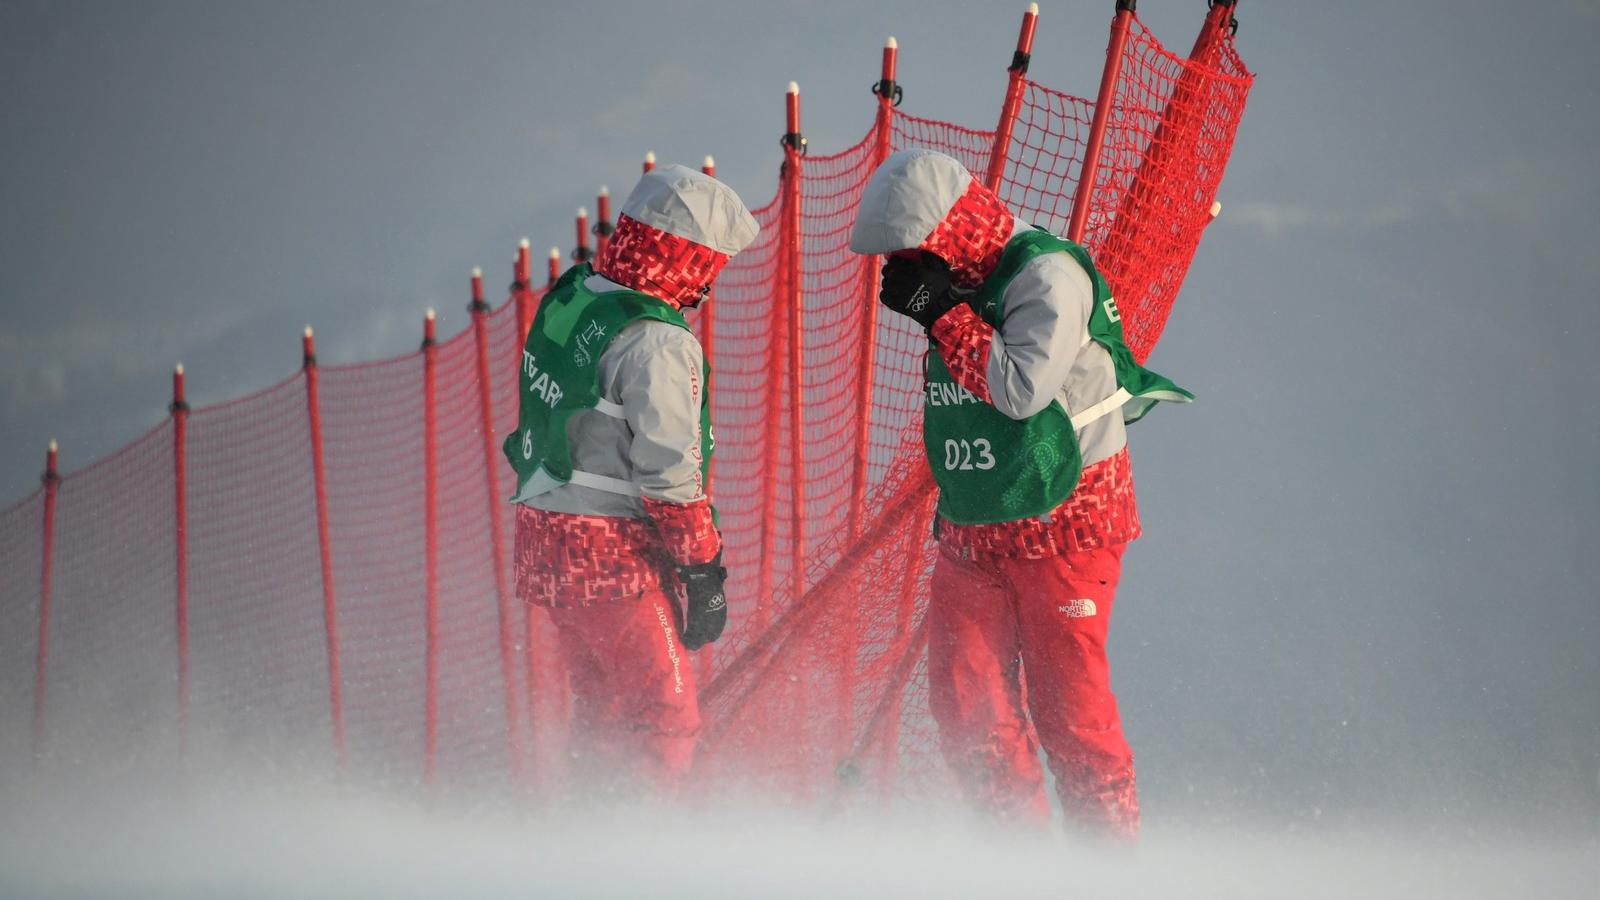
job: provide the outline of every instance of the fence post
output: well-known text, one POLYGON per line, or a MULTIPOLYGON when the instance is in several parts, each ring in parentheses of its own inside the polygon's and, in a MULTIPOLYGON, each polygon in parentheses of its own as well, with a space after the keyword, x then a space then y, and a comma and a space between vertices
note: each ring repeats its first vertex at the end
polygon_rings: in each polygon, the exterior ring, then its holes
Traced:
POLYGON ((506 561, 500 505, 502 499, 498 485, 498 456, 495 441, 494 413, 487 327, 489 305, 484 301, 481 271, 475 269, 472 276, 470 311, 476 351, 480 412, 480 425, 484 454, 486 496, 498 614, 501 664, 504 687, 504 703, 510 765, 514 780, 521 782, 523 757, 519 702, 517 698, 518 678, 516 660, 515 612, 506 581, 506 561))
POLYGON ((421 350, 423 361, 423 401, 425 577, 425 784, 431 789, 436 783, 437 759, 439 650, 438 569, 438 550, 437 533, 438 511, 436 391, 436 316, 434 308, 426 310, 421 350))
MULTIPOLYGON (((877 342, 876 338, 879 304, 875 301, 879 286, 880 262, 877 256, 863 257, 862 290, 863 319, 860 343, 862 354, 857 379, 859 389, 856 416, 858 428, 849 512, 849 531, 852 536, 859 534, 866 493, 869 467, 872 408, 877 342)), ((879 100, 874 132, 873 169, 877 168, 889 155, 892 137, 894 106, 900 101, 902 90, 895 80, 897 63, 897 40, 892 36, 887 39, 882 54, 881 77, 874 91, 879 100)))
POLYGON ((984 182, 989 189, 998 193, 1004 172, 1007 154, 1016 118, 1019 112, 1025 85, 1025 76, 1029 65, 1039 9, 1037 3, 1030 3, 1024 15, 1015 52, 1011 64, 1008 68, 1009 80, 991 151, 989 166, 984 182))
POLYGON ((806 479, 804 449, 804 335, 803 331, 802 204, 803 160, 807 145, 800 128, 800 95, 797 83, 791 81, 786 96, 787 130, 783 140, 785 150, 782 243, 787 275, 785 305, 788 316, 788 346, 790 409, 790 444, 792 504, 792 600, 803 596, 805 585, 805 495, 806 479))
MULTIPOLYGON (((1110 230, 1097 256, 1121 264, 1119 274, 1133 268, 1128 256, 1138 246, 1137 235, 1143 223, 1142 209, 1147 203, 1170 153, 1169 139, 1176 130, 1181 137, 1193 117, 1199 115, 1191 102, 1201 76, 1193 65, 1184 68, 1164 107, 1159 121, 1111 220, 1110 230)), ((1229 28, 1237 24, 1232 15, 1237 0, 1213 0, 1188 58, 1190 63, 1202 62, 1229 28)), ((1221 208, 1213 205, 1212 218, 1221 208)))
POLYGON ((303 331, 303 371, 305 376, 319 548, 323 590, 326 651, 328 664, 330 709, 337 763, 342 772, 345 765, 344 725, 342 703, 342 689, 336 599, 332 567, 330 531, 318 384, 318 372, 315 354, 313 329, 308 324, 303 331))
POLYGON ((577 207, 575 223, 577 244, 572 254, 572 259, 579 264, 586 262, 594 258, 594 254, 589 245, 589 235, 588 214, 587 207, 577 207))
MULTIPOLYGON (((714 321, 717 308, 715 302, 715 287, 712 285, 702 303, 699 314, 699 336, 708 369, 714 369, 715 349, 715 332, 714 321)), ((715 161, 713 156, 707 155, 703 159, 702 172, 708 176, 715 178, 715 161)), ((705 492, 710 496, 711 490, 711 480, 708 474, 705 492)), ((706 645, 700 653, 710 649, 712 645, 706 645)))
POLYGON ((1067 239, 1082 244, 1092 199, 1095 191, 1105 132, 1115 98, 1123 53, 1136 4, 1135 0, 1117 0, 1106 57, 1081 171, 1075 192, 1067 239))
POLYGON ((526 236, 520 239, 514 269, 511 291, 516 311, 517 329, 513 354, 519 356, 532 320, 531 262, 530 241, 526 236))
MULTIPOLYGON (((710 397, 715 365, 715 315, 717 310, 715 284, 709 287, 698 313, 699 335, 708 374, 705 390, 710 397)), ((707 683, 714 666, 715 644, 706 644, 697 653, 697 673, 701 684, 707 683)), ((715 453, 708 466, 704 488, 705 495, 714 501, 714 487, 715 453)), ((715 161, 713 156, 707 155, 703 160, 702 173, 710 177, 715 177, 715 161)))
POLYGON ((592 229, 596 239, 596 257, 603 255, 607 246, 610 236, 614 230, 610 218, 610 199, 609 190, 606 185, 601 185, 597 193, 597 221, 592 229))
POLYGON ((34 702, 33 735, 33 757, 36 763, 42 756, 47 687, 47 672, 51 602, 54 530, 57 490, 61 478, 58 473, 58 443, 52 439, 47 450, 47 467, 42 479, 45 490, 42 529, 42 548, 34 702))
POLYGON ((186 401, 184 365, 180 362, 175 367, 173 377, 173 398, 169 408, 173 423, 175 530, 175 567, 179 726, 180 732, 180 753, 186 753, 188 739, 190 686, 188 596, 187 494, 186 487, 186 423, 190 408, 186 401))

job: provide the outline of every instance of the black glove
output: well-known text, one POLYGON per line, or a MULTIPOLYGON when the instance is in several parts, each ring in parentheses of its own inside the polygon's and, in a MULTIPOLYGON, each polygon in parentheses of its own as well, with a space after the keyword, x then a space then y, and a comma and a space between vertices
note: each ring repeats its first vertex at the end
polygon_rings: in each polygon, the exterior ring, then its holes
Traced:
POLYGON ((678 580, 683 587, 686 601, 685 624, 681 637, 685 647, 692 651, 717 640, 725 628, 727 613, 724 588, 727 571, 721 564, 721 550, 711 562, 678 567, 678 580))
POLYGON ((879 301, 891 310, 913 318, 926 329, 930 329, 939 318, 966 299, 967 294, 953 289, 950 267, 940 256, 923 250, 917 260, 907 257, 890 257, 883 265, 879 301))

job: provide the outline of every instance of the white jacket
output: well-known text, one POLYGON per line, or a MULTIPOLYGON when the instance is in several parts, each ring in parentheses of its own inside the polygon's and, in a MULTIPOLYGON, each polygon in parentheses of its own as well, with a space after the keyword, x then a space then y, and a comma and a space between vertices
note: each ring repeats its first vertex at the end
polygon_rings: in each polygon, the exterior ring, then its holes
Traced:
MULTIPOLYGON (((1059 400, 1070 416, 1089 408, 1117 392, 1117 381, 1109 352, 1089 338, 1088 323, 1094 300, 1093 285, 1087 272, 1067 253, 1048 253, 1033 258, 1018 273, 1003 292, 1003 318, 993 337, 986 374, 992 403, 1001 413, 1019 420, 1041 411, 1052 399, 1059 400)), ((1115 455, 1126 445, 1126 430, 1121 416, 1113 414, 1100 417, 1076 431, 1084 466, 1115 455)), ((1013 230, 1013 236, 1033 228, 1019 220, 1013 230)))

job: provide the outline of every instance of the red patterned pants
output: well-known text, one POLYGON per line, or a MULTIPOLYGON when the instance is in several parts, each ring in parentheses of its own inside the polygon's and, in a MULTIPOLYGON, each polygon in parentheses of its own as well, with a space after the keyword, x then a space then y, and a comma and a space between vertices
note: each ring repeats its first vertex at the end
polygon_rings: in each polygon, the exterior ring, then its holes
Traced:
POLYGON ((681 642, 676 607, 660 589, 651 589, 632 599, 596 603, 581 607, 556 607, 548 610, 558 630, 561 657, 569 673, 574 699, 573 745, 574 773, 581 788, 626 797, 646 790, 670 795, 690 769, 701 722, 693 667, 681 642))
POLYGON ((1069 826, 1104 836, 1130 838, 1137 836, 1139 817, 1132 754, 1124 738, 1110 685, 1105 642, 1124 549, 1121 544, 1042 559, 962 560, 941 552, 933 576, 929 613, 929 678, 931 707, 940 732, 941 749, 970 805, 1001 820, 1048 822, 1042 774, 1024 711, 1025 704, 1049 763, 1069 826))

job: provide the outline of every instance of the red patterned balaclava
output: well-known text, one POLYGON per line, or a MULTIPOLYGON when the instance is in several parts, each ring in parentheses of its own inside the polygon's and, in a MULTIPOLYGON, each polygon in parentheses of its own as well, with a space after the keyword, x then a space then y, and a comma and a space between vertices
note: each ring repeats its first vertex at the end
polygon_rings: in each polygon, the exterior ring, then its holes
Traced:
POLYGON ((953 280, 962 287, 976 288, 997 268, 1003 251, 1013 232, 1014 218, 995 194, 974 178, 956 203, 922 243, 919 248, 936 254, 951 265, 953 280))
POLYGON ((731 257, 682 237, 652 228, 622 213, 604 251, 596 262, 596 272, 625 287, 657 297, 679 308, 693 308, 703 299, 719 272, 731 257))
POLYGON ((643 175, 621 208, 617 226, 594 267, 597 273, 622 286, 654 296, 677 307, 693 307, 703 299, 726 262, 754 239, 760 227, 734 191, 714 178, 679 165, 663 165, 643 175))

